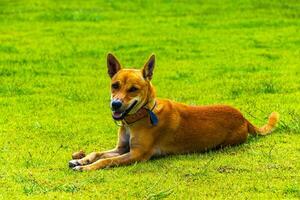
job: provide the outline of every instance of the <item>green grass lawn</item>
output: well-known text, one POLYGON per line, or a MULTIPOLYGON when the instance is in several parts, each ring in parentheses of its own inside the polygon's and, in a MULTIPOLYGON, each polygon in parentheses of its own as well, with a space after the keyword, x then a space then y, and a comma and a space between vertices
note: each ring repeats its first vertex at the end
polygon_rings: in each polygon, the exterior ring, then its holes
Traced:
POLYGON ((300 2, 296 0, 250 0, 156 1, 43 1, 36 0, 24 1, 1 0, 0 7, 0 199, 72 199, 246 199, 300 199, 300 2), (83 148, 86 152, 114 148, 117 137, 117 127, 111 118, 109 107, 110 93, 110 80, 107 75, 106 52, 114 52, 124 66, 141 67, 149 55, 154 52, 158 58, 153 80, 158 96, 194 105, 229 104, 239 108, 252 123, 263 125, 272 111, 278 111, 281 115, 281 121, 276 132, 266 137, 250 137, 247 143, 236 147, 200 154, 171 156, 129 166, 82 173, 69 170, 67 164, 73 152, 83 148))

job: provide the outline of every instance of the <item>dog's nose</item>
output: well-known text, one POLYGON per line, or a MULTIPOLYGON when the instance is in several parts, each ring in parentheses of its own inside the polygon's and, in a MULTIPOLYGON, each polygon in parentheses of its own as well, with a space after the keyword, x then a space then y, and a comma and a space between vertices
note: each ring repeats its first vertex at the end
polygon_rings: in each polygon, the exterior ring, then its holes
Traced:
POLYGON ((119 100, 114 100, 111 102, 111 106, 113 110, 117 110, 117 109, 121 108, 122 104, 123 103, 119 100))

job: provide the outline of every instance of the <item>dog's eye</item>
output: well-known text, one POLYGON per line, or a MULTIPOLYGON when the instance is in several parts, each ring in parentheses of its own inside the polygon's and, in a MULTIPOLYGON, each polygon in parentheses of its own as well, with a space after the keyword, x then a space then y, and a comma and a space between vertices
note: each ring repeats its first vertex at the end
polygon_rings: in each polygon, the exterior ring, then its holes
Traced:
POLYGON ((110 86, 114 89, 119 89, 120 87, 119 83, 114 83, 110 86))
POLYGON ((130 92, 134 92, 138 90, 139 89, 133 86, 127 91, 130 92))

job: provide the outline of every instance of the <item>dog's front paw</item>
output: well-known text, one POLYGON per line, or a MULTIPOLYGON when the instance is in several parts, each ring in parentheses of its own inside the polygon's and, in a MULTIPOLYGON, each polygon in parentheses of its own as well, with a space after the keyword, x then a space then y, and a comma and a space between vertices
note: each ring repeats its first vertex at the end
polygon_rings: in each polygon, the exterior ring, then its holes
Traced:
POLYGON ((74 171, 83 171, 83 166, 76 166, 72 168, 74 171))
POLYGON ((78 160, 70 160, 69 163, 69 167, 72 168, 73 168, 77 166, 81 166, 81 165, 78 160))

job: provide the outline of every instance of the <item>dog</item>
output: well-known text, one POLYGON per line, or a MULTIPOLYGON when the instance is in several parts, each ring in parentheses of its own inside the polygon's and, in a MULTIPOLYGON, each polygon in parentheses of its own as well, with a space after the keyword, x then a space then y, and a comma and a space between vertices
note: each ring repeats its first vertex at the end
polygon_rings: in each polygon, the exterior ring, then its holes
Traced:
POLYGON ((160 99, 156 98, 155 90, 151 82, 152 77, 155 64, 155 54, 151 55, 141 70, 133 69, 123 69, 119 61, 113 54, 109 53, 107 59, 108 74, 111 79, 111 101, 110 105, 113 119, 120 123, 118 142, 116 148, 108 151, 100 152, 94 152, 80 159, 74 159, 69 162, 69 167, 75 170, 82 171, 93 170, 122 165, 127 165, 141 161, 146 161, 155 156, 201 152, 222 147, 237 145, 246 141, 249 133, 253 135, 267 135, 274 129, 279 119, 279 114, 273 111, 270 116, 267 124, 259 128, 251 124, 248 120, 244 118, 240 111, 232 107, 224 105, 198 106, 191 106, 166 99, 160 99))

